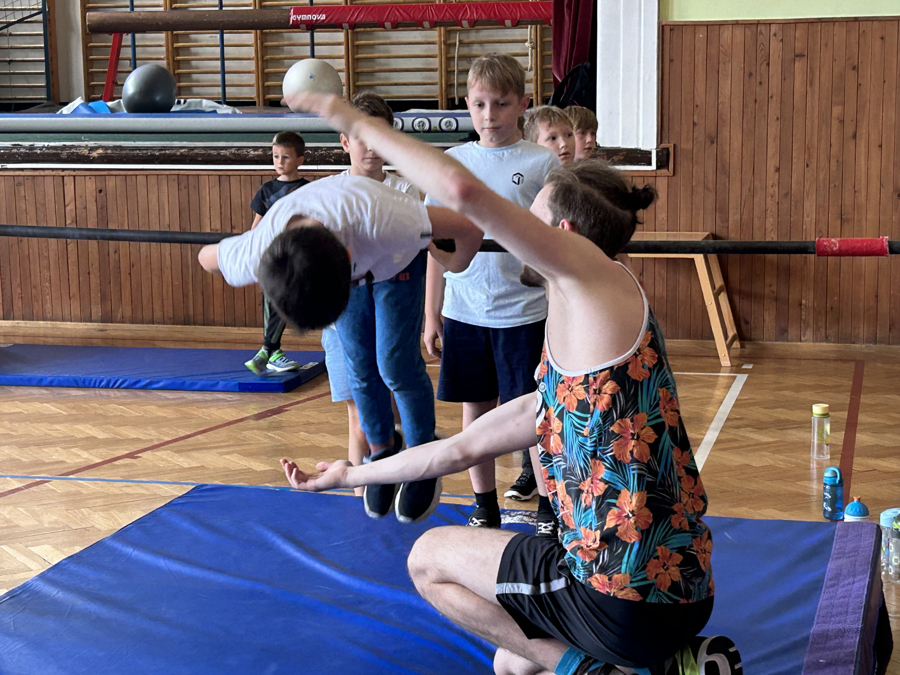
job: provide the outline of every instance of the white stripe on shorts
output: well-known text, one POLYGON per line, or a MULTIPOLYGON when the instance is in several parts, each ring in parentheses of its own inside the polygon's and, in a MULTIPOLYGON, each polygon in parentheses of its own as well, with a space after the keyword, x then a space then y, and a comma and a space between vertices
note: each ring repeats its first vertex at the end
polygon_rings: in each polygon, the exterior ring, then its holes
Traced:
POLYGON ((542 583, 538 586, 522 583, 497 583, 495 589, 495 595, 508 594, 519 594, 532 596, 537 595, 541 595, 563 589, 569 585, 569 579, 565 577, 560 578, 549 582, 542 583))

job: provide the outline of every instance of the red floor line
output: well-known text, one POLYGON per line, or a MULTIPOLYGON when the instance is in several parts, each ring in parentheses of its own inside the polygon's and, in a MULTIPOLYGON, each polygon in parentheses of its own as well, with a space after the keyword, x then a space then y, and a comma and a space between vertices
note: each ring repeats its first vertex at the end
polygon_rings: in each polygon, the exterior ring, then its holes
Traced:
MULTIPOLYGON (((92 469, 107 465, 125 459, 133 459, 145 453, 155 450, 248 421, 258 421, 278 415, 290 409, 305 403, 322 398, 331 393, 327 391, 306 398, 291 402, 263 411, 225 422, 136 450, 63 472, 59 476, 63 477, 76 475, 92 469)), ((48 483, 48 480, 38 480, 0 493, 0 498, 8 496, 48 483)))
POLYGON ((862 388, 865 363, 864 361, 856 361, 855 369, 851 387, 846 423, 841 450, 840 462, 839 467, 843 476, 844 486, 844 505, 848 504, 851 498, 851 491, 852 473, 862 388))

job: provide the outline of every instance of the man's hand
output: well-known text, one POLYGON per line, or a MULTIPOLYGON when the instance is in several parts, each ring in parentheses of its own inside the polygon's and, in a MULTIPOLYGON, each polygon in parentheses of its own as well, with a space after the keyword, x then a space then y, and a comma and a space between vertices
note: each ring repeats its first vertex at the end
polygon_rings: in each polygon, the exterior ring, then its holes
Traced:
POLYGON ((288 480, 293 488, 306 491, 317 492, 338 488, 346 486, 347 471, 352 465, 348 460, 340 460, 332 463, 326 462, 320 462, 316 465, 317 473, 308 474, 299 469, 295 462, 285 459, 281 459, 280 463, 288 480))
POLYGON ((433 317, 426 315, 424 326, 424 332, 423 337, 427 351, 432 357, 441 358, 442 352, 438 345, 438 340, 442 341, 442 317, 439 315, 433 317))

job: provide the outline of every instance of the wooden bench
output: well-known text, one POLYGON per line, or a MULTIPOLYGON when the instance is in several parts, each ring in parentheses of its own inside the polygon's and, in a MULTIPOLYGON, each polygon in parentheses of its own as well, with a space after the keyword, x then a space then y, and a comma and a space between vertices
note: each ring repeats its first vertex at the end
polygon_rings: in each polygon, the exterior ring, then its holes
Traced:
MULTIPOLYGON (((724 281, 716 255, 692 254, 657 254, 628 254, 633 258, 689 258, 694 260, 720 361, 722 366, 731 366, 730 349, 739 349, 740 345, 724 281)), ((679 240, 697 241, 713 239, 712 233, 704 232, 644 232, 635 233, 632 239, 637 241, 644 240, 679 240)))

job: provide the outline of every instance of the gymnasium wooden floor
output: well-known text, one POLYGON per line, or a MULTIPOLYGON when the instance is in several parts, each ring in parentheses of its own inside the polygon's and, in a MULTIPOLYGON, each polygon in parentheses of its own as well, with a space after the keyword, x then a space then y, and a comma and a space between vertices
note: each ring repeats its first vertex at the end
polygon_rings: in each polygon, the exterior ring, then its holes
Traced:
MULTIPOLYGON (((0 387, 0 475, 65 476, 78 480, 0 478, 0 592, 6 591, 190 489, 170 482, 285 485, 277 459, 289 456, 312 468, 316 460, 346 457, 346 406, 332 403, 324 375, 288 394, 243 394, 0 387)), ((900 348, 751 343, 737 354, 737 366, 720 369, 711 342, 669 342, 671 363, 676 372, 682 411, 710 498, 710 515, 820 521, 822 472, 827 464, 852 467, 847 494, 862 496, 873 515, 900 503, 900 451, 894 438, 900 419, 900 348), (819 401, 832 405, 832 460, 816 463, 809 459, 810 405, 819 401)), ((0 343, 115 344, 131 346, 248 347, 234 356, 240 362, 255 349, 259 335, 252 329, 153 328, 48 324, 36 335, 32 326, 7 323, 0 325, 0 343)), ((437 403, 438 428, 447 435, 461 429, 460 407, 437 403)), ((900 586, 886 584, 895 641, 900 647, 900 586)), ((518 475, 519 457, 498 459, 498 488, 503 489, 518 475)), ((460 474, 444 479, 445 494, 471 495, 467 475, 460 474)), ((287 349, 319 349, 316 335, 286 340, 287 349)), ((900 675, 900 657, 887 672, 900 675)), ((428 368, 436 381, 437 367, 428 368)))

